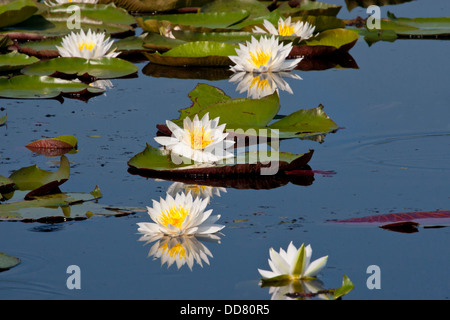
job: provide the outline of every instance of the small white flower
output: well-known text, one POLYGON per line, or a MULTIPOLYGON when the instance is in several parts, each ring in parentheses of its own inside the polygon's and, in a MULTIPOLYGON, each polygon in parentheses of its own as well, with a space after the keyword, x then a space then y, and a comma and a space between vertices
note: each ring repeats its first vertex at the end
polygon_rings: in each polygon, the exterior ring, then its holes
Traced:
POLYGON ((266 30, 259 27, 255 27, 252 31, 255 33, 268 33, 273 35, 286 36, 296 36, 301 38, 301 40, 305 40, 311 38, 314 34, 315 26, 313 26, 307 22, 300 21, 294 22, 296 23, 291 23, 291 17, 288 17, 285 21, 281 17, 278 22, 278 26, 276 27, 270 22, 268 20, 264 20, 263 24, 266 30))
POLYGON ((109 51, 114 42, 109 38, 105 39, 105 33, 100 33, 92 32, 90 28, 87 33, 80 29, 80 33, 72 32, 62 39, 61 48, 60 46, 56 46, 61 57, 79 57, 87 59, 92 59, 106 57, 115 57, 119 55, 119 52, 114 52, 116 49, 109 51))
POLYGON ((151 238, 148 234, 144 234, 138 241, 145 241, 148 243, 157 240, 155 244, 150 249, 148 255, 149 257, 153 256, 154 260, 161 258, 161 265, 167 264, 168 269, 172 264, 176 263, 178 270, 186 263, 191 270, 195 262, 203 268, 203 261, 209 265, 209 261, 208 257, 213 257, 213 256, 209 249, 200 241, 202 239, 213 242, 219 242, 220 238, 218 237, 208 235, 200 237, 192 236, 180 236, 178 237, 160 236, 156 238, 151 238))
POLYGON ((150 218, 155 222, 145 223, 138 223, 138 232, 146 234, 162 235, 166 235, 174 237, 185 235, 202 235, 216 233, 225 227, 214 223, 220 218, 220 215, 211 216, 212 210, 205 211, 209 198, 204 199, 198 198, 193 199, 191 194, 180 193, 173 197, 168 194, 166 199, 160 199, 160 202, 153 200, 153 207, 147 207, 150 218))
POLYGON ((50 7, 64 4, 69 3, 73 4, 80 3, 97 4, 98 2, 98 0, 59 0, 47 1, 47 0, 43 3, 50 7))
POLYGON ((295 68, 302 58, 292 59, 289 61, 285 61, 292 49, 292 43, 285 44, 279 43, 278 39, 274 36, 270 37, 262 36, 258 42, 252 35, 250 43, 247 40, 246 45, 239 44, 239 48, 236 49, 237 56, 228 56, 235 64, 230 70, 234 72, 254 72, 259 73, 289 71, 295 68))
POLYGON ((214 187, 205 185, 191 184, 187 184, 180 182, 175 182, 168 187, 167 193, 174 197, 178 193, 183 192, 187 193, 191 193, 193 197, 199 197, 203 199, 211 198, 215 195, 220 197, 220 192, 227 192, 226 188, 220 187, 214 187))
POLYGON ((276 252, 272 247, 270 250, 270 259, 268 260, 271 271, 257 269, 263 278, 267 279, 282 276, 287 276, 292 280, 299 280, 313 278, 325 267, 328 257, 327 255, 312 262, 310 262, 312 254, 312 249, 310 245, 305 247, 304 244, 298 249, 291 242, 288 247, 287 251, 280 248, 280 253, 276 252))
POLYGON ((284 72, 270 73, 272 72, 254 74, 245 72, 238 72, 233 74, 229 81, 234 83, 238 83, 236 90, 242 93, 247 91, 247 97, 258 99, 265 96, 269 95, 273 93, 279 89, 294 94, 291 88, 289 85, 283 78, 289 77, 290 78, 301 80, 302 78, 296 74, 292 72, 284 72))
POLYGON ((172 133, 172 137, 155 137, 154 139, 168 150, 177 155, 185 157, 199 163, 212 163, 217 162, 226 158, 230 158, 235 155, 225 150, 234 145, 234 141, 225 139, 229 134, 224 132, 226 124, 219 125, 219 117, 209 121, 209 113, 206 113, 200 121, 197 114, 192 121, 188 116, 183 120, 183 128, 181 128, 171 121, 167 120, 166 123, 172 133))

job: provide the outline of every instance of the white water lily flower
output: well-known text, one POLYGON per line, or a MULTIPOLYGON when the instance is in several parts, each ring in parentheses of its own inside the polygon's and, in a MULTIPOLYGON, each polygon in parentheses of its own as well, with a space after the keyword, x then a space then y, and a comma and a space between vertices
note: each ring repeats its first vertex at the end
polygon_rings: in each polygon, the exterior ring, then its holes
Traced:
POLYGON ((288 83, 282 78, 291 78, 301 80, 303 79, 293 72, 261 73, 253 74, 255 73, 238 72, 233 74, 229 81, 234 83, 238 83, 236 90, 242 93, 247 91, 247 97, 258 99, 271 94, 279 89, 294 94, 288 83))
POLYGON ((210 251, 201 241, 202 239, 213 242, 219 242, 220 238, 212 235, 207 235, 198 237, 196 236, 186 236, 172 237, 161 235, 156 238, 149 234, 144 234, 138 241, 145 241, 148 243, 157 240, 155 244, 150 249, 148 255, 150 258, 152 255, 154 260, 161 258, 161 265, 167 264, 168 269, 174 262, 179 270, 186 263, 191 270, 195 262, 203 268, 203 261, 209 265, 209 261, 208 257, 214 257, 210 251))
POLYGON ((239 44, 239 48, 236 49, 237 56, 228 56, 235 64, 230 70, 234 72, 254 72, 259 73, 289 71, 295 68, 302 58, 286 60, 292 49, 292 43, 285 44, 279 43, 278 39, 274 36, 270 37, 262 36, 258 41, 252 36, 250 42, 246 41, 246 45, 239 44))
POLYGON ((109 38, 105 39, 105 33, 100 33, 92 32, 90 28, 86 34, 82 29, 79 33, 72 32, 62 39, 61 48, 60 46, 56 46, 59 52, 62 57, 79 57, 87 59, 92 59, 106 57, 117 57, 120 53, 110 49, 114 42, 109 38))
POLYGON ((80 3, 97 4, 98 2, 98 0, 55 0, 51 1, 44 1, 44 5, 45 4, 50 7, 64 4, 68 3, 75 4, 80 3))
POLYGON ((214 223, 220 218, 220 215, 211 216, 212 210, 205 210, 210 198, 203 199, 199 198, 193 199, 191 194, 180 193, 173 197, 168 194, 166 199, 160 199, 160 202, 153 200, 153 207, 147 207, 150 218, 155 222, 145 223, 138 223, 138 232, 142 233, 173 236, 192 235, 200 235, 216 233, 225 227, 214 223))
POLYGON ((255 33, 268 33, 273 35, 288 36, 296 36, 301 38, 301 40, 305 40, 311 38, 314 34, 315 26, 313 26, 307 22, 300 21, 294 22, 296 23, 291 23, 291 17, 288 17, 285 21, 281 17, 278 22, 278 26, 276 27, 270 22, 268 20, 264 20, 263 24, 266 30, 259 27, 255 27, 252 31, 255 33))
POLYGON ((197 114, 192 121, 188 116, 183 120, 183 129, 171 121, 167 120, 166 123, 172 133, 172 137, 155 137, 154 139, 172 153, 185 157, 199 163, 213 163, 224 159, 233 157, 235 155, 225 150, 234 145, 234 141, 225 139, 229 134, 224 132, 226 124, 219 125, 219 117, 209 121, 209 113, 206 113, 200 121, 197 114))
POLYGON ((167 193, 174 197, 178 193, 183 192, 187 193, 191 193, 193 197, 199 197, 203 199, 209 198, 210 200, 214 195, 220 197, 220 192, 227 192, 226 188, 220 187, 214 187, 205 185, 191 184, 187 184, 180 182, 175 182, 168 187, 167 193))
POLYGON ((297 280, 313 278, 325 267, 328 257, 327 255, 312 262, 310 262, 312 254, 312 249, 310 245, 305 247, 303 243, 298 250, 291 241, 286 251, 280 248, 280 253, 276 252, 272 247, 270 250, 270 259, 268 260, 271 271, 257 269, 263 278, 267 279, 280 276, 287 276, 292 280, 297 280))

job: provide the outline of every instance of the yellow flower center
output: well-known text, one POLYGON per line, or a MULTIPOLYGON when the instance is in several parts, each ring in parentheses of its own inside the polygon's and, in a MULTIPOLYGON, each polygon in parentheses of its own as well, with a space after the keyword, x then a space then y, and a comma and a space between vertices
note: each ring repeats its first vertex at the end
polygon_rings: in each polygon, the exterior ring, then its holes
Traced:
POLYGON ((257 76, 253 78, 251 83, 249 87, 252 88, 256 86, 256 87, 258 90, 262 90, 265 88, 270 87, 269 81, 267 79, 261 80, 259 76, 257 76))
POLYGON ((175 244, 169 251, 168 246, 166 242, 161 248, 163 252, 167 252, 167 253, 170 257, 174 258, 178 256, 180 259, 184 259, 186 255, 186 253, 184 247, 179 243, 175 244))
POLYGON ((88 49, 88 51, 90 51, 94 48, 96 44, 93 42, 88 42, 82 41, 78 43, 78 47, 81 52, 84 48, 88 49))
POLYGON ((166 212, 162 212, 160 219, 161 224, 162 224, 167 227, 168 223, 178 228, 180 228, 185 219, 189 212, 189 211, 185 209, 182 205, 177 206, 179 207, 174 206, 167 209, 166 212))
POLYGON ((292 26, 287 24, 280 24, 278 27, 278 31, 280 36, 291 36, 294 32, 294 30, 292 26))
POLYGON ((189 131, 189 140, 192 148, 196 150, 200 150, 203 149, 210 144, 213 140, 210 136, 210 131, 205 132, 204 128, 200 128, 194 127, 193 131, 189 131))
POLYGON ((192 184, 193 185, 187 185, 186 188, 185 187, 187 193, 191 192, 192 195, 198 195, 205 191, 205 190, 207 186, 200 185, 196 185, 192 184))
POLYGON ((251 59, 248 60, 256 66, 256 67, 260 67, 262 65, 268 64, 267 63, 271 57, 271 55, 270 51, 268 52, 264 52, 261 50, 260 50, 256 52, 256 55, 251 52, 249 52, 251 59))

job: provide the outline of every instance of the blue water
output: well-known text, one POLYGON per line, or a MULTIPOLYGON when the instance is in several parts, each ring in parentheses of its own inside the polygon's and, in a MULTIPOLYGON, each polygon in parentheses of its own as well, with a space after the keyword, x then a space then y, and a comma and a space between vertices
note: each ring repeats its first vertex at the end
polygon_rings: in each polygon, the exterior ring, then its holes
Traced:
MULTIPOLYGON (((345 273, 356 287, 343 299, 449 299, 449 228, 419 228, 417 233, 399 233, 371 226, 338 225, 329 221, 396 212, 450 210, 450 144, 449 44, 444 40, 398 40, 392 43, 379 42, 369 47, 361 38, 350 52, 359 69, 334 68, 320 71, 296 71, 304 80, 288 80, 295 94, 280 92, 281 114, 288 114, 301 108, 311 108, 324 104, 324 110, 342 129, 326 136, 323 143, 294 139, 281 142, 282 149, 294 153, 303 153, 310 149, 316 150, 310 163, 311 169, 335 172, 328 175, 317 173, 311 186, 286 185, 267 190, 241 190, 230 188, 219 197, 212 198, 209 208, 222 217, 218 222, 226 225, 220 243, 205 243, 213 256, 202 267, 197 264, 192 268, 161 265, 161 261, 146 257, 151 246, 138 241, 137 222, 150 222, 144 211, 124 217, 96 217, 83 221, 72 221, 55 225, 15 222, 0 222, 0 251, 21 258, 20 265, 0 274, 0 299, 270 299, 269 288, 259 288, 259 269, 268 269, 269 248, 287 248, 289 242, 312 244, 313 259, 328 255, 328 263, 318 277, 327 288, 339 287, 345 273), (77 264, 81 270, 81 289, 68 290, 66 268, 77 264), (369 289, 366 284, 369 265, 379 265, 381 272, 381 289, 369 289)), ((78 138, 79 152, 68 157, 72 163, 70 179, 61 188, 66 192, 89 192, 98 184, 103 195, 99 202, 110 206, 144 207, 165 194, 172 182, 149 179, 128 173, 127 161, 149 143, 155 146, 156 124, 178 117, 178 110, 191 105, 187 95, 199 82, 216 86, 232 97, 245 97, 236 91, 236 86, 226 80, 213 81, 145 76, 141 71, 148 63, 140 61, 138 78, 112 80, 114 88, 86 102, 68 99, 63 103, 53 100, 1 100, 0 104, 8 115, 7 127, 0 127, 0 174, 7 175, 18 168, 35 164, 46 170, 54 170, 51 159, 34 155, 24 146, 32 140, 70 133, 78 138)), ((398 16, 448 16, 450 5, 444 0, 432 2, 416 1, 381 9, 392 11, 398 16)), ((338 18, 364 16, 365 9, 355 9, 349 13, 344 6, 338 18)))

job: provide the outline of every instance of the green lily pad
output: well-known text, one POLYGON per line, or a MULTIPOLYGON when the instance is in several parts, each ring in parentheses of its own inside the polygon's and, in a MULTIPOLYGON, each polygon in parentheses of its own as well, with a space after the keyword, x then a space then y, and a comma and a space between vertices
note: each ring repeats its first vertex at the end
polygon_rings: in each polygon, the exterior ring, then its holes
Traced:
POLYGON ((337 29, 331 29, 323 31, 314 37, 304 41, 299 45, 294 45, 290 55, 293 56, 302 56, 313 57, 324 56, 336 53, 344 53, 349 51, 356 43, 359 37, 358 33, 348 29, 339 28, 337 29))
POLYGON ((277 93, 266 96, 260 99, 240 98, 233 99, 228 96, 221 90, 213 86, 205 84, 199 84, 189 94, 192 104, 190 107, 180 110, 180 118, 172 122, 182 127, 183 119, 189 116, 192 120, 196 114, 201 118, 207 113, 209 113, 209 118, 213 119, 220 116, 220 122, 227 124, 226 129, 242 129, 244 130, 256 128, 262 128, 268 125, 276 115, 280 108, 279 98, 277 93))
POLYGON ((287 171, 292 171, 300 168, 304 168, 310 160, 313 154, 312 149, 308 153, 297 155, 289 153, 271 151, 270 156, 258 154, 257 152, 245 153, 239 155, 232 160, 228 160, 224 163, 220 164, 212 164, 192 165, 188 159, 181 158, 180 164, 177 164, 172 161, 171 156, 165 153, 160 149, 155 148, 147 144, 146 148, 141 152, 131 158, 127 163, 133 172, 143 174, 153 174, 176 176, 187 176, 192 175, 199 176, 204 175, 209 177, 216 176, 225 177, 247 175, 261 175, 263 169, 270 167, 275 163, 278 165, 276 174, 283 174, 287 171))
MULTIPOLYGON (((113 3, 109 4, 103 4, 99 3, 95 4, 85 3, 76 3, 76 6, 80 8, 80 14, 82 18, 86 18, 86 20, 91 20, 93 21, 98 20, 104 23, 108 23, 118 25, 131 25, 137 23, 134 17, 128 13, 125 9, 116 7, 113 3)), ((49 8, 49 17, 64 16, 70 17, 71 13, 67 11, 68 7, 73 6, 73 3, 66 3, 60 5, 54 6, 49 8)))
POLYGON ((111 58, 87 59, 75 57, 60 57, 45 61, 41 61, 23 69, 22 72, 27 75, 34 75, 43 76, 52 75, 56 73, 60 73, 73 76, 83 76, 88 75, 100 79, 117 78, 127 76, 136 73, 138 69, 138 67, 132 63, 119 58, 111 58))
POLYGON ((326 134, 338 129, 338 125, 323 111, 323 106, 321 104, 316 108, 299 110, 267 126, 271 129, 278 129, 279 131, 280 138, 300 137, 308 137, 312 134, 317 135, 326 134))
POLYGON ((338 288, 334 290, 333 294, 333 298, 336 299, 340 298, 345 295, 349 293, 354 287, 354 285, 348 277, 349 276, 343 275, 343 279, 341 287, 338 288))
POLYGON ((138 17, 137 20, 138 25, 145 31, 159 33, 160 26, 167 27, 168 25, 177 26, 183 30, 208 31, 213 31, 213 30, 230 28, 234 24, 245 19, 249 16, 249 12, 244 10, 233 12, 207 12, 163 15, 157 15, 149 17, 138 17))
MULTIPOLYGON (((278 135, 280 139, 291 138, 306 138, 329 133, 338 129, 337 125, 323 110, 323 106, 319 104, 319 107, 310 109, 301 109, 273 122, 280 108, 279 98, 277 92, 259 99, 241 98, 232 99, 221 90, 215 87, 204 84, 198 84, 194 90, 189 93, 192 104, 190 107, 179 110, 180 114, 179 118, 172 121, 180 127, 187 116, 192 119, 196 114, 200 119, 208 112, 210 120, 220 116, 220 123, 226 123, 226 129, 230 134, 239 136, 241 132, 253 129, 256 134, 262 136, 272 135, 272 130, 278 130, 278 135)), ((165 125, 157 125, 158 129, 165 134, 170 135, 171 133, 165 125)))
POLYGON ((0 117, 0 126, 2 126, 6 124, 7 120, 7 115, 3 115, 5 116, 0 117))
POLYGON ((106 3, 113 3, 117 6, 125 9, 130 12, 162 12, 174 10, 187 7, 199 7, 209 2, 211 0, 102 0, 99 2, 106 3))
MULTIPOLYGON (((15 25, 12 27, 5 27, 0 31, 0 35, 7 35, 13 39, 27 40, 31 39, 34 40, 43 39, 49 37, 58 37, 66 35, 74 31, 67 27, 67 22, 71 16, 70 14, 45 12, 40 15, 35 15, 23 22, 15 25)), ((80 18, 80 27, 86 32, 90 29, 97 32, 104 32, 109 35, 116 36, 135 31, 131 25, 112 23, 95 20, 82 16, 80 18)))
POLYGON ((192 42, 188 42, 175 47, 172 49, 162 54, 158 53, 143 53, 151 62, 158 64, 176 66, 228 66, 232 63, 228 56, 235 55, 237 46, 225 43, 210 41, 196 41, 192 42))
POLYGON ((435 38, 450 36, 450 17, 426 18, 398 18, 390 12, 388 12, 389 19, 382 19, 380 23, 381 30, 392 30, 400 37, 435 38))
POLYGON ((21 261, 19 258, 12 256, 6 254, 2 252, 0 252, 0 271, 4 271, 9 269, 19 264, 21 261))
POLYGON ((299 1, 300 4, 296 7, 292 7, 286 2, 280 5, 277 9, 280 13, 286 17, 291 16, 297 16, 312 15, 321 16, 319 15, 328 16, 337 16, 342 6, 338 5, 325 3, 323 2, 305 0, 307 1, 299 1))
POLYGON ((8 98, 31 99, 54 98, 59 96, 62 94, 80 94, 85 93, 98 94, 104 92, 104 90, 90 86, 80 82, 70 81, 46 76, 26 75, 20 75, 11 78, 3 77, 0 78, 0 97, 8 98))
POLYGON ((26 66, 30 65, 39 61, 40 60, 35 57, 31 57, 25 54, 19 53, 16 51, 14 51, 9 53, 0 55, 0 72, 6 72, 20 69, 26 66))
POLYGON ((32 15, 38 11, 38 9, 34 1, 30 0, 18 0, 14 1, 9 1, 4 4, 4 1, 0 2, 0 28, 11 26, 15 25, 30 18, 32 15))
MULTIPOLYGON (((13 191, 14 191, 14 187, 15 185, 14 181, 7 177, 0 175, 0 197, 1 195, 2 194, 9 193, 13 191)), ((1 196, 0 199, 1 201, 1 196)))
POLYGON ((60 166, 58 170, 54 172, 45 171, 35 165, 19 169, 13 172, 8 178, 14 182, 14 187, 16 190, 27 191, 32 190, 24 197, 27 199, 46 194, 54 190, 69 179, 70 175, 70 163, 66 156, 61 156, 60 166))

